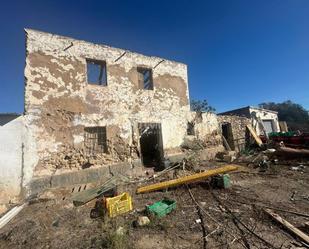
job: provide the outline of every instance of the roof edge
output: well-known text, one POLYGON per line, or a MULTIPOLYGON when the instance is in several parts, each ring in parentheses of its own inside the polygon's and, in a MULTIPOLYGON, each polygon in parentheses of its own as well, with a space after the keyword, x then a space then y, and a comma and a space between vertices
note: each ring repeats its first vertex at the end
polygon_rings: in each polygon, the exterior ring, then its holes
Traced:
POLYGON ((51 33, 39 30, 28 28, 24 28, 25 33, 27 34, 30 32, 42 33, 42 34, 54 36, 61 38, 73 40, 88 43, 94 45, 100 46, 108 48, 116 49, 121 50, 134 54, 142 56, 150 57, 156 59, 163 60, 175 63, 180 64, 186 67, 187 67, 187 64, 177 61, 156 56, 143 54, 138 52, 135 52, 127 49, 121 48, 116 47, 104 44, 97 43, 89 41, 84 40, 62 35, 56 34, 51 33))

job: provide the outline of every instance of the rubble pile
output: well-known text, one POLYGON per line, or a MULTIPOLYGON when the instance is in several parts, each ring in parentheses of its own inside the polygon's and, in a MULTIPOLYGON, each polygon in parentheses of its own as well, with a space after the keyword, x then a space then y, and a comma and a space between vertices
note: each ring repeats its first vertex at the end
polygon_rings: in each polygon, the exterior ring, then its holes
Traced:
MULTIPOLYGON (((202 159, 201 154, 208 145, 199 139, 186 140, 181 148, 187 153, 182 161, 167 164, 163 171, 150 173, 150 169, 145 170, 138 178, 119 174, 102 183, 98 183, 94 186, 61 190, 60 194, 47 194, 36 196, 4 215, 0 220, 0 249, 29 244, 29 248, 35 248, 35 243, 42 245, 46 244, 66 248, 72 245, 77 248, 108 248, 115 249, 134 248, 139 249, 144 248, 185 248, 295 248, 308 245, 308 237, 304 221, 308 222, 309 216, 308 197, 308 158, 306 149, 296 149, 272 142, 261 144, 258 138, 254 138, 252 144, 246 149, 239 152, 229 149, 217 154, 216 160, 211 162, 202 159), (22 231, 15 228, 24 229, 25 236, 28 230, 40 237, 38 241, 26 236, 16 237, 22 231), (79 240, 76 236, 72 237, 70 231, 74 225, 74 234, 79 234, 82 239, 86 233, 89 239, 79 240), (66 239, 60 240, 59 235, 60 231, 66 239), (29 223, 32 219, 37 221, 29 223)), ((96 161, 92 161, 83 155, 82 151, 74 150, 62 155, 59 164, 67 160, 66 167, 72 167, 86 163, 95 165, 96 161)), ((95 160, 101 160, 98 156, 95 160)), ((56 192, 52 189, 47 191, 56 192)))

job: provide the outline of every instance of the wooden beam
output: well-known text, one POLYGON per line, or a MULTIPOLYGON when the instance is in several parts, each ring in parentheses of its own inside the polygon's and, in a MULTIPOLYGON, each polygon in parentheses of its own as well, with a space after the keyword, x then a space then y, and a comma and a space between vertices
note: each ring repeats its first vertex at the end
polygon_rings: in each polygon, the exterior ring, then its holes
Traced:
POLYGON ((232 151, 230 146, 227 141, 225 137, 222 135, 222 138, 224 145, 228 151, 232 151))
POLYGON ((98 187, 93 188, 89 189, 79 192, 73 194, 72 197, 73 203, 76 207, 77 206, 83 205, 92 200, 115 188, 116 188, 116 177, 112 177, 104 183, 98 187))
POLYGON ((158 183, 152 184, 147 186, 141 187, 137 189, 137 193, 142 193, 154 191, 176 186, 179 185, 183 184, 187 184, 198 181, 203 180, 211 176, 217 175, 218 174, 222 174, 231 171, 237 170, 239 168, 235 165, 229 165, 215 169, 209 170, 208 171, 183 177, 176 179, 158 183))
POLYGON ((252 136, 258 145, 261 147, 261 146, 263 143, 259 136, 258 136, 254 130, 251 125, 248 125, 246 126, 252 136))
POLYGON ((1 229, 17 215, 26 205, 26 203, 23 204, 19 206, 16 206, 13 208, 3 216, 1 217, 0 222, 0 229, 1 229))
POLYGON ((272 211, 273 210, 268 209, 264 209, 267 214, 269 214, 272 218, 278 222, 286 228, 291 232, 300 238, 308 244, 309 244, 309 236, 304 233, 287 221, 285 220, 277 214, 272 211))

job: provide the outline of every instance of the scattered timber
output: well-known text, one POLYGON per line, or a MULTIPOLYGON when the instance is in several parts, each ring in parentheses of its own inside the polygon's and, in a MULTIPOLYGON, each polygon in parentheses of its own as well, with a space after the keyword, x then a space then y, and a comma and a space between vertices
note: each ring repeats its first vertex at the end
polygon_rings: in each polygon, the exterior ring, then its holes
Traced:
POLYGON ((112 177, 100 186, 95 188, 93 188, 86 190, 73 194, 72 198, 73 202, 74 205, 77 206, 83 205, 96 198, 103 195, 103 194, 116 188, 116 184, 115 183, 117 179, 115 178, 117 177, 112 177))
POLYGON ((225 147, 228 151, 232 151, 232 150, 225 137, 222 135, 222 139, 225 147))
POLYGON ((206 229, 204 224, 204 220, 203 215, 202 215, 200 206, 197 204, 195 199, 189 187, 187 186, 188 191, 192 200, 195 202, 196 206, 197 212, 201 221, 200 223, 203 235, 202 237, 203 241, 203 249, 206 249, 207 247, 207 236, 209 233, 206 229))
POLYGON ((263 143, 259 136, 258 136, 254 130, 251 125, 248 125, 246 126, 252 136, 257 144, 261 147, 263 143))
POLYGON ((292 158, 293 157, 309 157, 309 150, 307 149, 296 149, 288 147, 281 147, 276 150, 275 154, 279 156, 288 157, 292 158))
POLYGON ((233 199, 233 201, 239 203, 247 205, 251 205, 256 206, 261 208, 265 208, 269 209, 283 212, 292 214, 300 216, 309 218, 309 214, 302 213, 290 210, 288 210, 280 208, 275 207, 262 204, 255 203, 251 203, 237 200, 233 199))
POLYGON ((208 171, 183 177, 176 179, 158 183, 152 184, 147 186, 141 187, 137 189, 137 193, 142 193, 154 191, 164 189, 171 187, 174 187, 183 184, 187 184, 199 181, 218 174, 222 174, 231 171, 237 170, 239 168, 235 165, 229 165, 215 169, 209 170, 208 171))
MULTIPOLYGON (((269 248, 277 249, 276 247, 262 237, 258 234, 241 220, 235 214, 216 196, 214 192, 212 192, 212 195, 217 202, 223 207, 230 216, 231 217, 233 222, 238 229, 240 229, 240 226, 235 224, 237 223, 237 222, 245 228, 248 232, 261 241, 269 248)), ((222 208, 220 209, 223 211, 224 211, 222 208)), ((244 235, 242 231, 241 233, 244 235)))
POLYGON ((1 229, 15 217, 25 206, 27 204, 23 204, 19 206, 17 206, 13 208, 2 217, 1 216, 0 223, 0 229, 1 229))
POLYGON ((272 211, 273 210, 268 209, 264 209, 267 214, 271 216, 274 220, 278 222, 282 225, 292 233, 299 237, 300 238, 305 242, 308 244, 309 244, 309 236, 304 233, 287 221, 285 220, 277 214, 272 211))

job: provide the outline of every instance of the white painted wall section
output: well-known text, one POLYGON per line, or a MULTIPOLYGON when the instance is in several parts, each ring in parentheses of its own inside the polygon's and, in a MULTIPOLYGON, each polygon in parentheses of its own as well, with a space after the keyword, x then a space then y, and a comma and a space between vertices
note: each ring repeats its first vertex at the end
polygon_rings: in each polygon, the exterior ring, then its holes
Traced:
POLYGON ((8 203, 9 201, 13 199, 20 194, 21 187, 22 169, 22 149, 23 127, 23 117, 21 116, 0 127, 0 204, 8 203))

